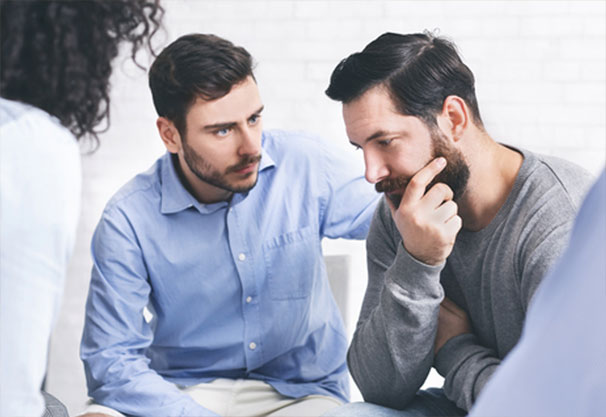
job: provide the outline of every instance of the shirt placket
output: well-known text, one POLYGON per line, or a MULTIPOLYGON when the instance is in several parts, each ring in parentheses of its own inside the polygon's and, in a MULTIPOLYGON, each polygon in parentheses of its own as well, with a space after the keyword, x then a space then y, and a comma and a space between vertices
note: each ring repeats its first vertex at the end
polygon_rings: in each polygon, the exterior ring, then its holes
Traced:
POLYGON ((244 337, 242 341, 247 371, 260 367, 263 363, 263 344, 261 338, 261 331, 260 306, 255 276, 255 263, 263 260, 257 260, 248 246, 246 239, 245 229, 241 223, 236 207, 231 206, 228 210, 227 217, 227 229, 230 248, 241 285, 242 291, 240 300, 244 326, 244 337))

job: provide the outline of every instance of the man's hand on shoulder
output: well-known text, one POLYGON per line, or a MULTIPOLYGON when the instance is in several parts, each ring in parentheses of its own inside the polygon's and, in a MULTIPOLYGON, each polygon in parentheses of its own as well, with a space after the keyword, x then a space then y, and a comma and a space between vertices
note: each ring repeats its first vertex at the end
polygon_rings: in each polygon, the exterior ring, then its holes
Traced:
POLYGON ((456 237, 462 225, 462 220, 457 214, 458 209, 457 205, 453 200, 453 192, 445 183, 438 183, 434 185, 425 193, 426 188, 436 176, 446 165, 446 160, 441 157, 432 161, 413 176, 406 187, 399 207, 395 207, 391 201, 387 199, 393 218, 402 237, 405 249, 416 259, 429 265, 437 265, 442 263, 450 254, 454 245, 456 237))
POLYGON ((471 327, 466 312, 449 299, 445 297, 440 306, 438 321, 438 325, 435 343, 434 353, 437 354, 438 352, 448 340, 456 336, 467 333, 471 333, 471 327))

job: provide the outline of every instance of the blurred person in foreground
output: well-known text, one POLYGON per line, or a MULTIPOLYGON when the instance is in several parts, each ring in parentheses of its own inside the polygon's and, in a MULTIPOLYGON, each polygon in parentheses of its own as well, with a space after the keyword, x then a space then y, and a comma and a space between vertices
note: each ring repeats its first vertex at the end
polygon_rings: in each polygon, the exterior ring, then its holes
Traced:
POLYGON ((367 403, 350 404, 334 411, 335 415, 463 415, 470 409, 484 386, 519 339, 527 308, 538 285, 564 247, 574 216, 590 178, 584 170, 569 162, 496 142, 485 129, 481 118, 471 70, 463 63, 452 41, 428 33, 406 34, 386 33, 339 63, 332 75, 327 95, 343 103, 343 115, 350 142, 364 153, 367 180, 385 194, 377 209, 367 238, 368 284, 356 330, 348 354, 349 368, 367 403), (443 389, 420 390, 432 366, 444 377, 443 389))
POLYGON ((96 142, 100 123, 109 120, 109 80, 112 60, 117 56, 120 42, 131 44, 132 58, 157 30, 163 13, 156 1, 4 1, 0 3, 1 35, 0 92, 0 416, 41 416, 47 399, 47 413, 65 413, 65 408, 41 389, 46 372, 49 339, 60 305, 68 261, 73 249, 80 205, 81 170, 78 140, 88 137, 96 142))
POLYGON ((520 341, 505 359, 486 386, 471 411, 469 416, 581 416, 586 417, 606 415, 606 198, 606 170, 604 170, 586 197, 577 216, 567 249, 540 286, 529 309, 520 341))
POLYGON ((324 139, 302 132, 263 129, 263 103, 253 72, 253 59, 245 49, 215 35, 191 34, 178 38, 160 53, 150 69, 149 82, 158 116, 156 126, 167 151, 150 169, 136 176, 118 191, 107 204, 92 240, 93 267, 81 348, 89 392, 95 403, 86 413, 144 416, 250 416, 255 415, 316 416, 345 402, 349 395, 346 359, 347 340, 344 325, 329 285, 320 245, 323 238, 365 239, 379 194, 363 179, 361 165, 324 139), (146 306, 153 315, 150 321, 142 314, 146 306))

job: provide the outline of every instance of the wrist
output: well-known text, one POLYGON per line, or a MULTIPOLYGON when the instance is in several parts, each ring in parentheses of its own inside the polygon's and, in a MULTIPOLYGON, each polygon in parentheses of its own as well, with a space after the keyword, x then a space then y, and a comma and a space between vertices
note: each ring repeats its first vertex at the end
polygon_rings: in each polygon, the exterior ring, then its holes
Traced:
POLYGON ((410 256, 419 262, 426 265, 434 267, 443 264, 447 258, 442 258, 435 256, 429 256, 417 253, 417 251, 411 250, 407 247, 402 239, 402 246, 410 256))

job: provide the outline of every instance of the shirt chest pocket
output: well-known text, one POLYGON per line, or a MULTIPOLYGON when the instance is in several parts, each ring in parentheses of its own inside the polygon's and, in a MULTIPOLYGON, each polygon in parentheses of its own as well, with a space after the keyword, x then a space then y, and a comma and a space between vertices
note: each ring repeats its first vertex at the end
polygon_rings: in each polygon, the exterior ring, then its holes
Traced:
POLYGON ((315 278, 320 255, 319 248, 319 238, 311 227, 306 227, 295 231, 286 233, 266 241, 263 246, 263 250, 266 266, 268 287, 271 298, 275 300, 287 300, 307 298, 311 292, 315 278))

